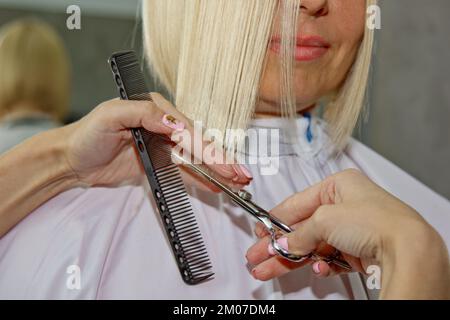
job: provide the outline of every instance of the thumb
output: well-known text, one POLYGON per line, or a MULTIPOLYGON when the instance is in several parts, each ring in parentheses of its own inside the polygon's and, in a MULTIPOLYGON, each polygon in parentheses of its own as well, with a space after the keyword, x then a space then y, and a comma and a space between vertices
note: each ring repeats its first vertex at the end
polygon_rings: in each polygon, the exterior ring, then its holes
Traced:
POLYGON ((286 235, 287 241, 283 241, 287 247, 286 249, 291 253, 299 255, 306 255, 323 247, 323 242, 327 243, 329 236, 333 229, 337 215, 333 214, 334 205, 323 205, 318 208, 311 217, 299 224, 296 230, 286 235))
POLYGON ((279 244, 281 245, 292 254, 300 255, 304 256, 309 254, 316 249, 319 245, 321 241, 321 237, 317 233, 310 218, 301 224, 296 230, 286 235, 286 240, 282 239, 282 238, 278 240, 279 244))

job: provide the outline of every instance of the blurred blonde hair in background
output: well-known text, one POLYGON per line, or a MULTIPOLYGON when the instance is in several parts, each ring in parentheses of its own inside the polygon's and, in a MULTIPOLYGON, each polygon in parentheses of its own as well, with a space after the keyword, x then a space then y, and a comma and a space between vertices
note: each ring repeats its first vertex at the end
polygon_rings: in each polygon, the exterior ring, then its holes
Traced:
POLYGON ((14 21, 5 25, 0 28, 0 118, 12 112, 39 112, 47 114, 56 120, 62 121, 67 113, 70 95, 70 69, 68 56, 62 41, 52 27, 45 23, 33 18, 27 18, 14 21))

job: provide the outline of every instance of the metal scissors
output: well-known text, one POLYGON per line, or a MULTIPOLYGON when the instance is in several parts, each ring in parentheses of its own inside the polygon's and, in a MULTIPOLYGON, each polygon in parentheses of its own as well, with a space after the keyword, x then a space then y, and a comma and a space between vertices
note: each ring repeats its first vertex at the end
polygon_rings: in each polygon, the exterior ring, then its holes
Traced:
POLYGON ((337 250, 330 256, 323 256, 315 252, 312 252, 307 255, 299 255, 293 254, 281 247, 277 241, 283 233, 289 233, 293 231, 291 228, 262 208, 253 202, 252 201, 252 195, 247 191, 242 189, 242 190, 235 191, 224 184, 214 177, 205 169, 198 165, 192 163, 176 153, 172 152, 173 157, 219 188, 237 204, 263 224, 269 233, 271 238, 271 244, 278 255, 287 260, 300 263, 310 259, 314 261, 322 260, 328 263, 331 263, 348 271, 352 270, 352 268, 346 261, 342 259, 341 253, 337 250))

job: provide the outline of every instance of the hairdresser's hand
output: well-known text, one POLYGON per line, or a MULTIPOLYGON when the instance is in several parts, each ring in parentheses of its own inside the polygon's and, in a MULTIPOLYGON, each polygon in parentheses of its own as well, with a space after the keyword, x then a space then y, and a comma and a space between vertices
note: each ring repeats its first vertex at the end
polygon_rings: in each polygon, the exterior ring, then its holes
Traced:
MULTIPOLYGON (((270 212, 293 227, 296 231, 279 240, 281 245, 293 253, 303 255, 316 251, 326 254, 332 252, 331 247, 336 248, 342 252, 344 257, 352 266, 355 271, 364 272, 369 265, 377 265, 381 267, 382 277, 382 298, 388 298, 404 296, 415 297, 448 297, 450 284, 449 267, 447 250, 440 236, 411 208, 382 189, 356 170, 348 170, 335 175, 308 189, 289 198, 270 212)), ((247 256, 249 263, 255 266, 252 273, 255 278, 265 280, 280 276, 302 265, 285 261, 271 255, 268 238, 262 226, 258 224, 256 234, 262 239, 248 251, 247 256)), ((319 276, 328 276, 336 272, 343 272, 333 266, 321 261, 313 264, 313 271, 319 276)))
MULTIPOLYGON (((97 185, 112 186, 128 183, 139 183, 143 176, 143 171, 137 151, 132 140, 132 134, 129 128, 143 127, 150 131, 163 134, 171 137, 173 133, 186 130, 193 134, 193 129, 189 120, 174 108, 171 103, 158 94, 151 94, 154 102, 113 100, 102 103, 89 114, 77 122, 65 128, 67 135, 66 161, 77 178, 80 185, 89 186, 97 185)), ((238 165, 211 165, 210 168, 220 177, 231 185, 241 187, 248 184, 250 180, 238 165)), ((202 180, 196 180, 197 185, 202 180)), ((190 181, 195 182, 191 177, 190 181)))

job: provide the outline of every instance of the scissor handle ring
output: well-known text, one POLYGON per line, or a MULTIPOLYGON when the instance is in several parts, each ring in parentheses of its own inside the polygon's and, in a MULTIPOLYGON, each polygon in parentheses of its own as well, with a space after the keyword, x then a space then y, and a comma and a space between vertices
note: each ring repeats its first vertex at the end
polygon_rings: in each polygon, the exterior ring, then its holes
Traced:
POLYGON ((271 240, 271 244, 276 253, 283 258, 287 260, 292 262, 301 263, 309 259, 314 260, 312 261, 317 261, 321 260, 329 264, 332 263, 348 271, 352 271, 352 268, 346 261, 341 259, 341 252, 336 249, 332 255, 326 257, 316 253, 317 252, 312 252, 306 255, 298 255, 291 253, 279 245, 277 241, 278 237, 276 233, 272 233, 271 240))

